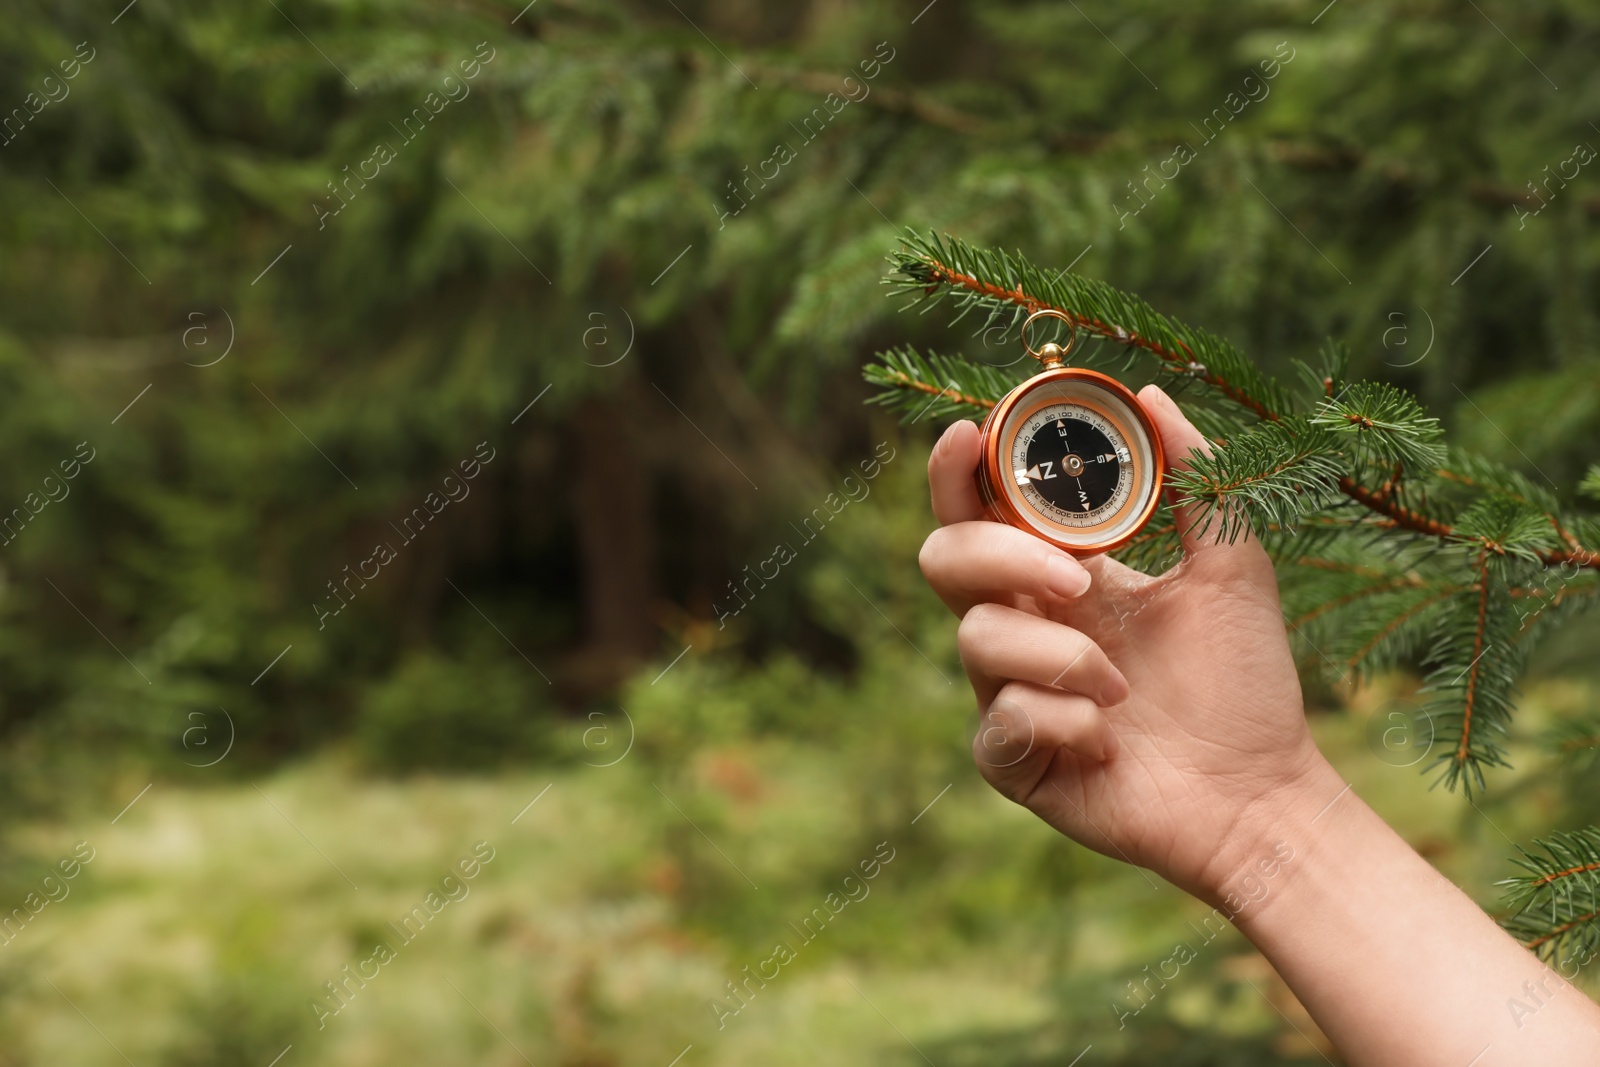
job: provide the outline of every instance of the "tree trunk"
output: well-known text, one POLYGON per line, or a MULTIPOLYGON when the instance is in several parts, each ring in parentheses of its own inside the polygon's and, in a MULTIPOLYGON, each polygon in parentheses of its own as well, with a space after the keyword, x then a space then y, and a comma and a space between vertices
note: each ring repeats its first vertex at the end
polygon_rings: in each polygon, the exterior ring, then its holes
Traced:
POLYGON ((572 505, 581 558, 585 645, 581 658, 592 672, 614 676, 655 651, 660 640, 651 616, 655 601, 655 521, 650 450, 655 445, 643 439, 636 426, 640 404, 628 402, 631 388, 588 399, 578 410, 571 428, 575 454, 572 505))

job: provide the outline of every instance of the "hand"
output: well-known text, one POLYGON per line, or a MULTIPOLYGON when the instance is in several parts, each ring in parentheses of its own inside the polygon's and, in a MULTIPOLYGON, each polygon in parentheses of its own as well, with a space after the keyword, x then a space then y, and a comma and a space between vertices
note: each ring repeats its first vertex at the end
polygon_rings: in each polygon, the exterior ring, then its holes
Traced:
MULTIPOLYGON (((986 520, 973 478, 979 459, 977 428, 964 421, 949 428, 928 463, 934 511, 941 525, 924 543, 920 559, 925 578, 960 618, 960 653, 978 700, 981 724, 972 748, 982 774, 996 789, 1073 839, 1104 854, 1152 869, 1185 890, 1215 903, 1222 898, 1235 874, 1272 846, 1272 812, 1292 794, 1335 792, 1341 787, 1310 735, 1280 608, 1273 565, 1257 539, 1245 537, 1230 545, 1193 531, 1183 542, 1184 560, 1159 577, 1149 577, 1103 555, 1080 562, 1024 531, 986 520)), ((1167 395, 1153 384, 1140 393, 1169 457, 1184 457, 1207 444, 1167 395)))

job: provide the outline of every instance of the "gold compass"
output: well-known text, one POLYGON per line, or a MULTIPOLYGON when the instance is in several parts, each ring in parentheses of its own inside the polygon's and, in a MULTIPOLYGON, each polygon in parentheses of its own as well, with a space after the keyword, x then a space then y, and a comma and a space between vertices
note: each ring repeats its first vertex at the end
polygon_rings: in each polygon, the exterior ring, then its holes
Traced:
POLYGON ((1021 327, 1025 352, 1042 362, 1042 372, 1020 384, 994 406, 981 428, 978 487, 992 518, 1030 532, 1074 555, 1093 555, 1125 545, 1152 517, 1159 503, 1165 461, 1156 427, 1134 394, 1118 381, 1102 373, 1063 365, 1078 336, 1072 319, 1054 308, 1032 313, 1021 327), (1028 329, 1043 317, 1065 321, 1070 331, 1066 347, 1051 341, 1036 351, 1029 341, 1028 329))

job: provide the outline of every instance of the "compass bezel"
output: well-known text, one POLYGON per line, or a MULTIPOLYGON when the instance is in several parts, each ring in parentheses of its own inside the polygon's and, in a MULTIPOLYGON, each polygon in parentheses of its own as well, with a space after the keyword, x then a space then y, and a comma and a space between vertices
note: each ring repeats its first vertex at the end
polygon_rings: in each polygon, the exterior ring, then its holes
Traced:
POLYGON ((1089 556, 1111 551, 1125 545, 1147 524, 1159 506, 1167 462, 1157 429, 1135 394, 1115 378, 1086 368, 1062 367, 1043 372, 1015 388, 993 408, 981 427, 978 478, 980 493, 991 518, 1024 530, 1074 555, 1089 556), (1003 432, 1020 407, 1022 414, 1013 424, 1019 429, 1036 410, 1056 403, 1080 403, 1105 418, 1127 438, 1131 453, 1138 457, 1138 436, 1148 444, 1150 456, 1150 487, 1140 499, 1137 470, 1128 503, 1100 523, 1080 528, 1066 527, 1015 498, 1008 490, 1015 431, 1004 441, 1003 432), (1086 387, 1081 398, 1048 397, 1039 395, 1048 386, 1071 383, 1086 387), (1098 389, 1122 404, 1134 421, 1133 427, 1115 407, 1094 403, 1098 389), (1102 537, 1097 534, 1120 528, 1121 532, 1102 537))

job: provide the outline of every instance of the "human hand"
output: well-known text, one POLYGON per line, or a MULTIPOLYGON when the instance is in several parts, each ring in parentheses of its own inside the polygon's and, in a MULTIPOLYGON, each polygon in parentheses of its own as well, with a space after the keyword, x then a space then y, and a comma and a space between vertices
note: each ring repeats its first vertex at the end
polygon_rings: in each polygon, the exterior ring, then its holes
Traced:
MULTIPOLYGON (((978 700, 981 726, 972 746, 981 772, 994 788, 1085 846, 1155 871, 1192 894, 1217 903, 1240 872, 1269 849, 1272 815, 1286 801, 1339 788, 1339 779, 1318 752, 1305 721, 1302 696, 1282 618, 1272 562, 1253 536, 1230 545, 1194 531, 1184 538, 1182 562, 1153 578, 1102 555, 1080 562, 1026 532, 986 519, 974 480, 979 455, 977 427, 963 421, 950 427, 933 451, 928 468, 935 515, 942 525, 926 540, 919 559, 926 579, 959 617, 960 653, 978 700)), ((1140 393, 1169 457, 1183 457, 1207 443, 1162 390, 1152 384, 1140 393)))

